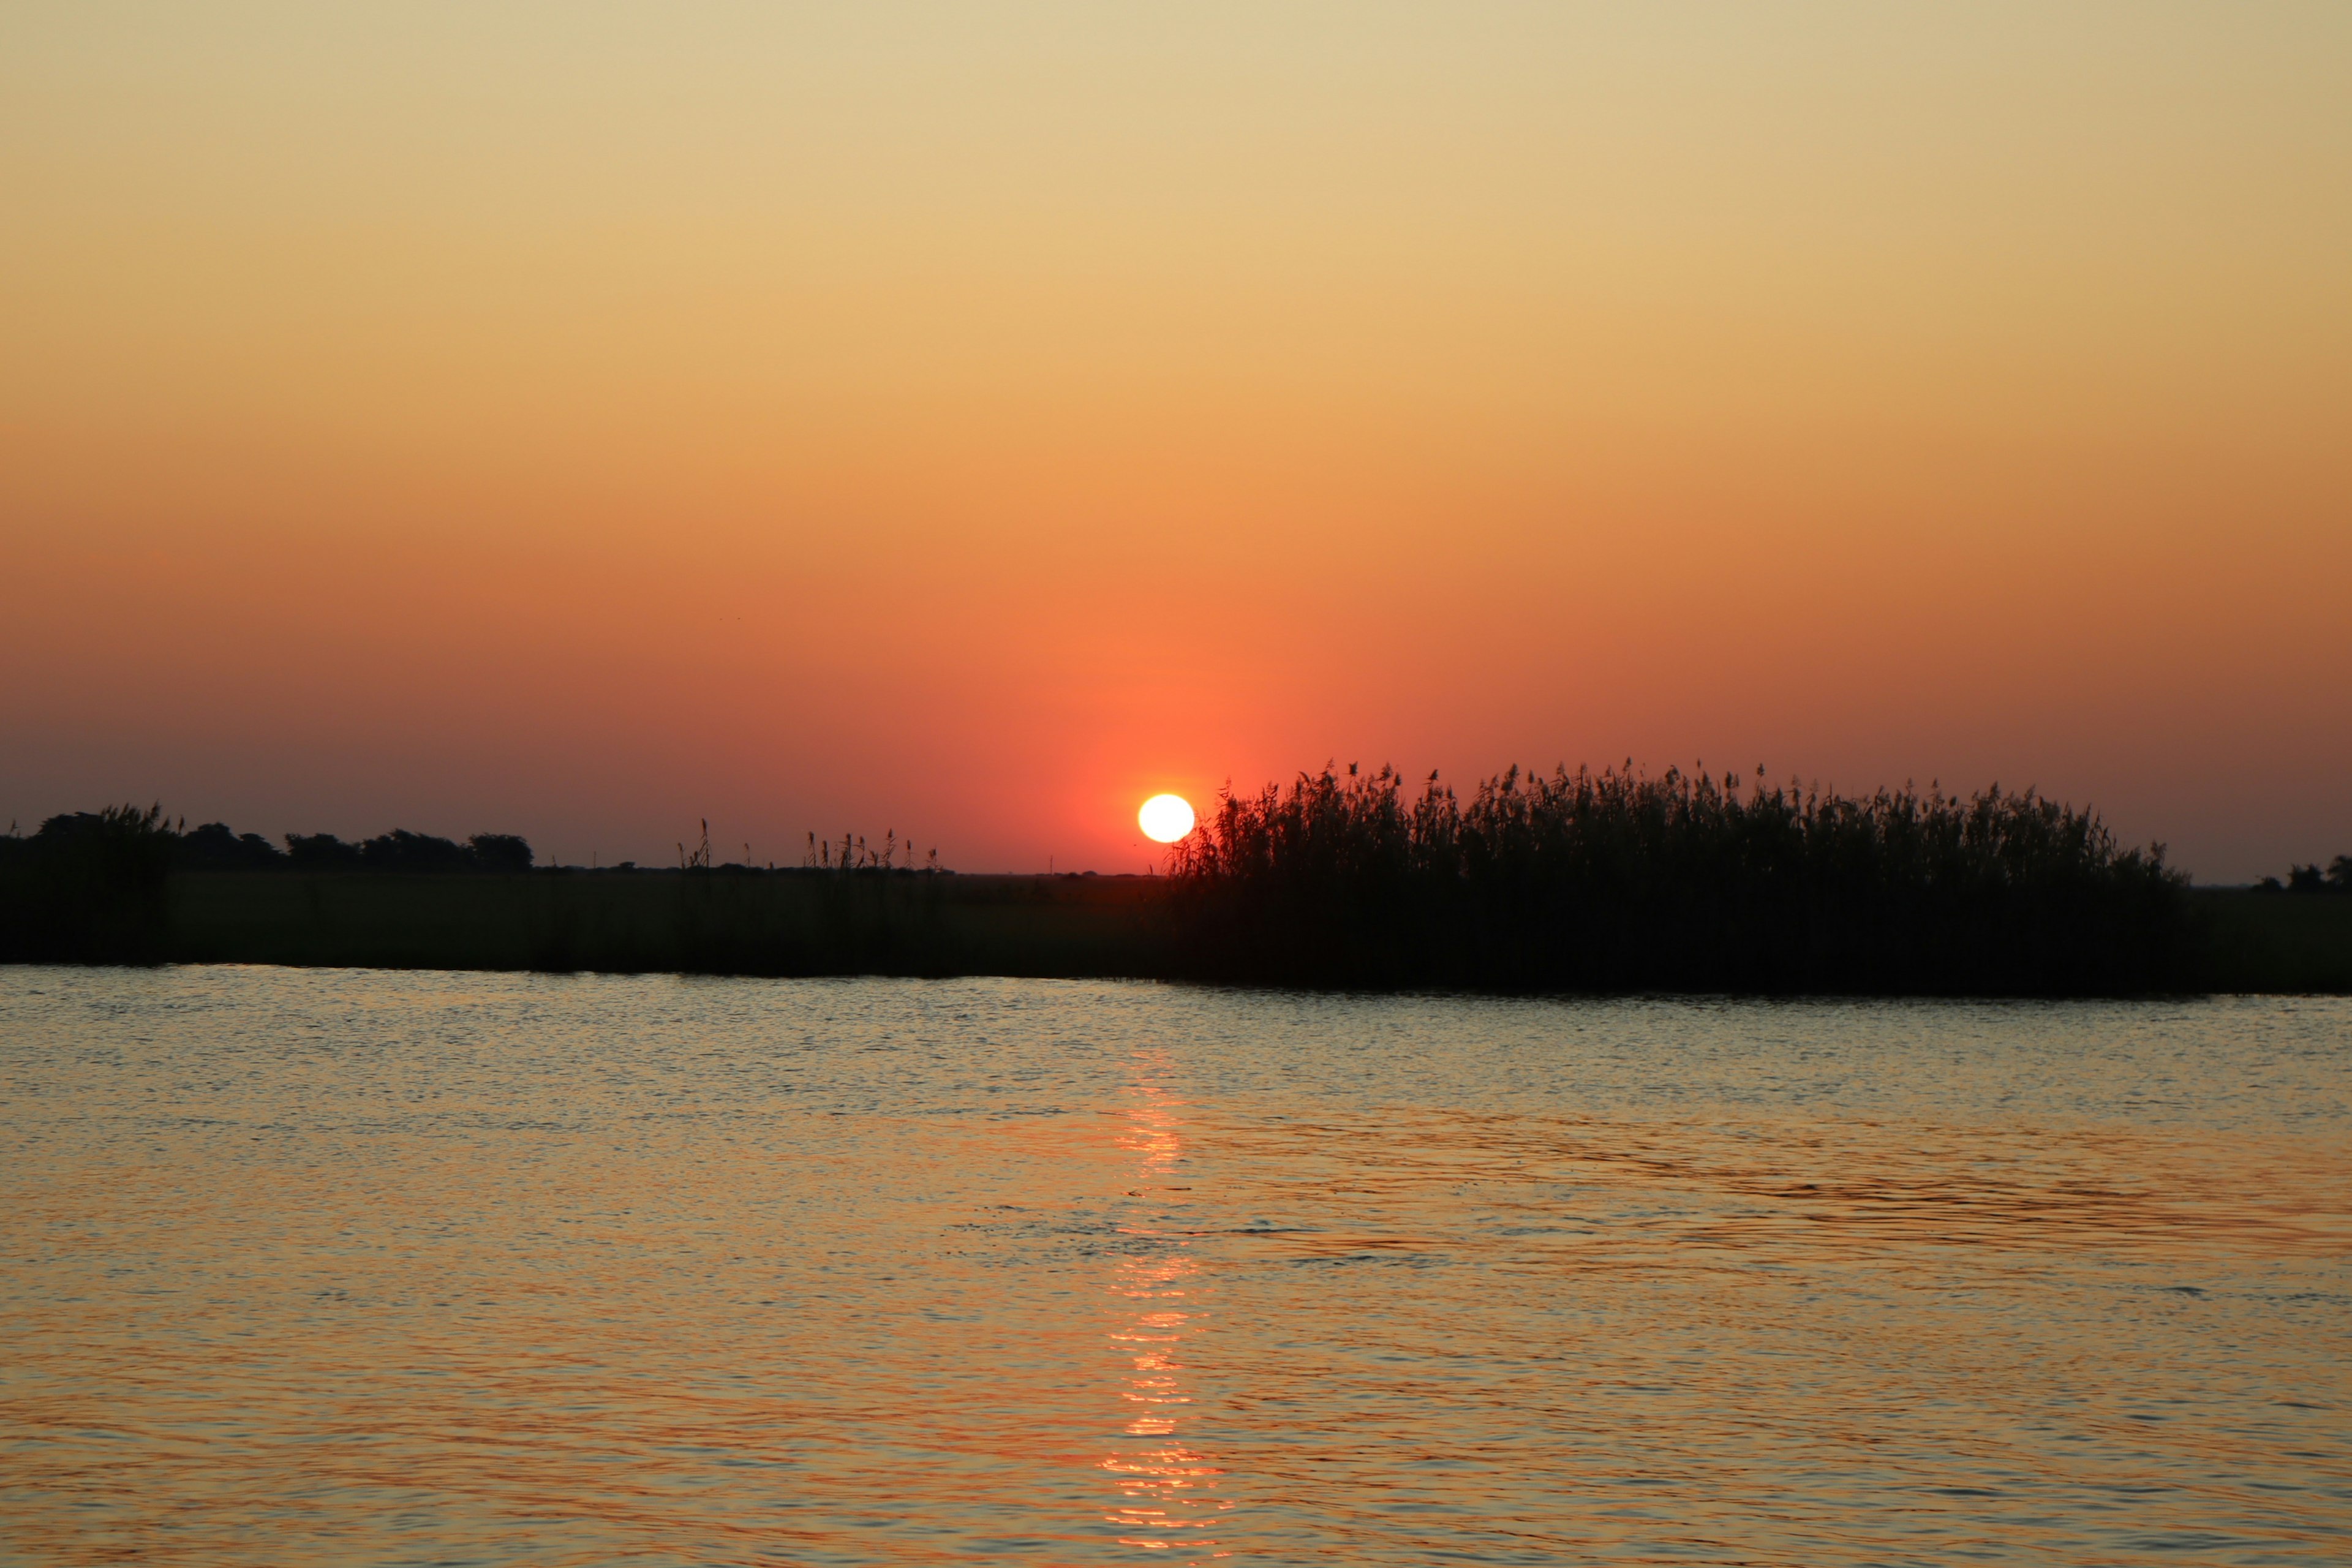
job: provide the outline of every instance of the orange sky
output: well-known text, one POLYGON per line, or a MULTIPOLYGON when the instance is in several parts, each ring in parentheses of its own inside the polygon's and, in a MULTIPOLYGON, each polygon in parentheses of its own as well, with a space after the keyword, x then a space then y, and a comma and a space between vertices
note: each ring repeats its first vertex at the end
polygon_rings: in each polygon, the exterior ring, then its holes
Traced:
POLYGON ((259 831, 520 830, 564 860, 664 859, 706 815, 723 854, 793 859, 806 829, 912 832, 964 869, 1143 866, 1135 804, 1354 758, 1465 780, 1517 760, 1769 766, 1856 789, 1907 779, 2040 784, 2221 880, 2352 847, 2352 8, 1976 5, 1941 16, 1858 6, 523 6, 12 5, 0 18, 0 817, 135 798, 259 831))

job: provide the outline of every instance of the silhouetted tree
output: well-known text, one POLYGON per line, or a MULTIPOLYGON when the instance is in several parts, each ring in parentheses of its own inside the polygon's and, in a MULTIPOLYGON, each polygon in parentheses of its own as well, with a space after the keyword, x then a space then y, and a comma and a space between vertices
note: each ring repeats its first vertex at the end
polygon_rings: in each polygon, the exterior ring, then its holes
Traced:
POLYGON ((215 822, 178 834, 173 857, 173 869, 205 871, 278 869, 287 864, 288 857, 258 834, 236 835, 226 824, 215 822))
POLYGON ((310 835, 287 835, 286 839, 290 861, 295 868, 307 871, 334 871, 358 869, 361 864, 360 847, 341 841, 335 835, 322 833, 310 835))
POLYGON ((528 872, 536 858, 527 840, 518 835, 479 834, 460 844, 447 838, 395 829, 353 845, 328 834, 287 836, 290 862, 296 869, 320 871, 362 870, 401 873, 528 872))
POLYGON ((441 873, 468 871, 475 868, 468 849, 448 839, 400 829, 363 841, 359 847, 362 868, 368 870, 420 873, 441 873))
POLYGON ((534 854, 527 840, 520 836, 498 834, 476 834, 467 842, 475 869, 487 872, 517 873, 530 871, 534 860, 534 854))
POLYGON ((0 874, 0 958, 145 963, 161 953, 163 928, 163 888, 176 841, 159 807, 121 805, 92 813, 60 814, 45 821, 30 840, 10 836, 5 874, 0 874))

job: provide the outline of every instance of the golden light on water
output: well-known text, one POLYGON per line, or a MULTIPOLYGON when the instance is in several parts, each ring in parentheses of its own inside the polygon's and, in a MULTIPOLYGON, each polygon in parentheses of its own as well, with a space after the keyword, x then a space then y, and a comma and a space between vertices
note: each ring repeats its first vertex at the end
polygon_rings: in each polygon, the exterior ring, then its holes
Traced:
MULTIPOLYGON (((1235 1500, 1220 1495, 1224 1470, 1213 1457, 1189 1444, 1181 1429, 1196 1402, 1187 1388, 1185 1341, 1202 1326, 1201 1263, 1192 1255, 1191 1226, 1169 1223, 1191 1205, 1192 1183, 1174 1183, 1185 1161, 1181 1100, 1161 1083, 1171 1066, 1164 1052, 1139 1050, 1132 1060, 1137 1073, 1117 1143, 1135 1158, 1129 1197, 1139 1200, 1117 1226, 1124 1245, 1108 1285, 1115 1313, 1108 1338, 1125 1366, 1118 1378, 1119 1429, 1124 1440, 1098 1462, 1119 1494, 1102 1514, 1122 1545, 1179 1554, 1172 1560, 1193 1563, 1233 1554, 1215 1533, 1229 1525, 1235 1500)), ((1160 796, 1182 810, 1188 829, 1193 814, 1177 796, 1160 796)))
POLYGON ((1194 810, 1183 797, 1171 794, 1160 794, 1146 801, 1139 811, 1139 823, 1145 835, 1158 843, 1168 844, 1181 840, 1193 829, 1197 819, 1194 810))
POLYGON ((1970 1005, 1356 1001, 1310 1007, 1262 993, 1005 981, 774 983, 504 974, 194 966, 0 973, 0 1140, 43 1154, 0 1163, 0 1342, 23 1346, 0 1389, 8 1559, 103 1568, 152 1539, 186 1562, 475 1560, 534 1531, 581 1563, 784 1556, 908 1563, 1010 1555, 1102 1564, 1710 1560, 1738 1540, 1751 1559, 1844 1568, 1896 1560, 2146 1561, 2145 1541, 2244 1542, 2182 1557, 2315 1563, 2340 1532, 2347 1340, 2336 1319, 2352 1227, 2350 1001, 2228 998, 2166 1011, 2098 1004, 1988 1021, 1970 1005), (264 1071, 315 1029, 338 1061, 264 1071), (126 1154, 123 1107, 171 1104, 126 1154), (2055 1112, 2045 1064, 2084 1061, 2055 1112), (424 1081, 457 1085, 461 1107, 404 1093, 424 1081), (929 1037, 933 1067, 876 1046, 929 1037), (565 1132, 538 1105, 561 1082, 565 1132), (1411 1031, 1412 1054, 1363 1049, 1411 1031))

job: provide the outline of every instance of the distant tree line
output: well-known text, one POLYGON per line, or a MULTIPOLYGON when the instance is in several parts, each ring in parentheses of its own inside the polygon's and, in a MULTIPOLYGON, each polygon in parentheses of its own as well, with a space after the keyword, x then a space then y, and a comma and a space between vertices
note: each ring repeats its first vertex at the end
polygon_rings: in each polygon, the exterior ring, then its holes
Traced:
MULTIPOLYGON (((167 951, 165 881, 174 875, 234 873, 488 874, 584 875, 580 868, 538 867, 532 847, 520 835, 477 834, 462 841, 399 829, 352 843, 327 833, 285 835, 281 845, 216 821, 190 828, 155 806, 121 805, 50 816, 29 837, 11 827, 0 839, 0 961, 145 962, 167 951)), ((679 846, 678 869, 699 880, 762 876, 884 879, 949 875, 933 851, 919 864, 913 844, 890 832, 877 847, 846 833, 837 847, 814 839, 805 865, 782 868, 715 860, 706 821, 697 847, 679 846)), ((622 861, 604 875, 640 875, 635 862, 622 861)))
MULTIPOLYGON (((352 844, 331 834, 286 834, 282 851, 257 833, 235 834, 226 825, 217 822, 172 832, 172 868, 188 870, 360 870, 420 873, 514 873, 530 870, 536 857, 526 838, 512 834, 477 834, 463 842, 398 829, 352 844)), ((61 823, 78 825, 96 821, 94 813, 46 821, 41 831, 46 835, 61 823)))
POLYGON ((478 834, 463 842, 399 829, 353 844, 327 834, 287 835, 283 851, 257 834, 237 834, 217 821, 191 829, 166 817, 161 807, 121 806, 51 816, 30 837, 13 831, 0 837, 0 959, 52 958, 139 960, 153 951, 162 939, 163 883, 174 872, 320 870, 417 873, 511 873, 530 871, 535 856, 526 839, 511 835, 478 834))
POLYGON ((2327 894, 2352 895, 2352 855, 2338 854, 2325 869, 2315 863, 2291 868, 2287 880, 2283 884, 2277 877, 2264 876, 2256 884, 2257 890, 2268 893, 2327 894))

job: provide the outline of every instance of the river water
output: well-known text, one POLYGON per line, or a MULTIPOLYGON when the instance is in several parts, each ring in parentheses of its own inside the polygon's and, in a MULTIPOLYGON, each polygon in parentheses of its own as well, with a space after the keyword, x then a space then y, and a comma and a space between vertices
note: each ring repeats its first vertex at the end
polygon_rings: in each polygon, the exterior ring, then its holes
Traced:
POLYGON ((0 968, 0 1561, 14 1563, 2343 1563, 2352 1549, 2352 1002, 2284 998, 2062 1005, 1331 997, 1100 983, 710 980, 186 968, 116 972, 0 968))

